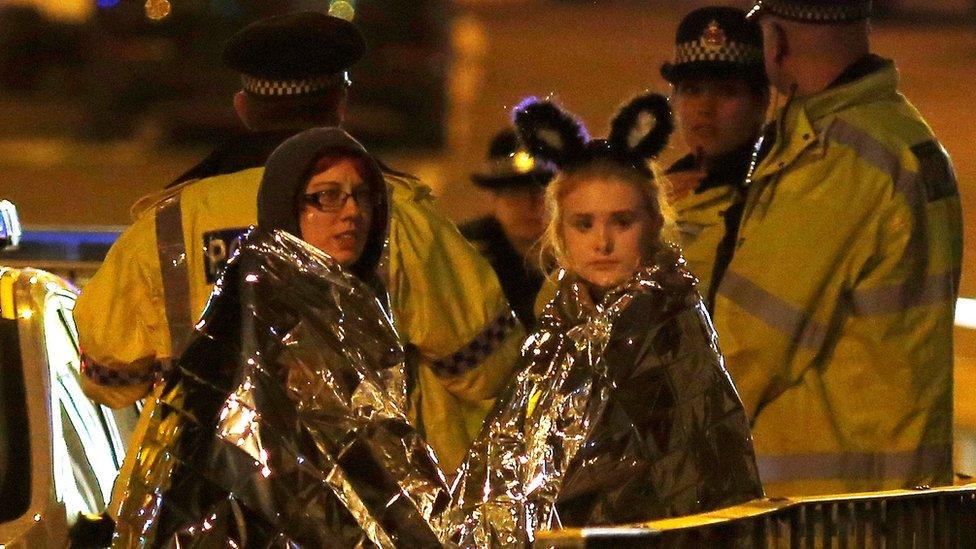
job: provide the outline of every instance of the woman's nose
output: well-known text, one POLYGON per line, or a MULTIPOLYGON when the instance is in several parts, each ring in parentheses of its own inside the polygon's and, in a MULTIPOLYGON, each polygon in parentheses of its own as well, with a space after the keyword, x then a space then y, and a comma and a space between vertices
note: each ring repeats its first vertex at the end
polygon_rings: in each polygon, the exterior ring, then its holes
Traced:
POLYGON ((355 195, 349 194, 340 211, 340 217, 345 219, 358 216, 363 211, 355 195))
POLYGON ((610 230, 603 228, 598 231, 596 243, 596 248, 597 252, 608 256, 613 250, 613 236, 610 230))

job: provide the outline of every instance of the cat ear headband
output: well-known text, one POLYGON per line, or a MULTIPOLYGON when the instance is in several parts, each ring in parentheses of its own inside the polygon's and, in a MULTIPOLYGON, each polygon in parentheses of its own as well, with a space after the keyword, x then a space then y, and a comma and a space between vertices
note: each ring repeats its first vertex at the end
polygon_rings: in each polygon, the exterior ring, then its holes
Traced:
POLYGON ((665 147, 674 129, 673 117, 667 99, 660 94, 647 93, 636 97, 620 108, 611 122, 611 131, 607 139, 591 139, 582 123, 574 116, 552 102, 531 97, 519 104, 513 111, 514 123, 520 138, 532 155, 540 159, 551 162, 561 169, 599 159, 611 160, 636 169, 648 175, 647 161, 657 156, 665 147))

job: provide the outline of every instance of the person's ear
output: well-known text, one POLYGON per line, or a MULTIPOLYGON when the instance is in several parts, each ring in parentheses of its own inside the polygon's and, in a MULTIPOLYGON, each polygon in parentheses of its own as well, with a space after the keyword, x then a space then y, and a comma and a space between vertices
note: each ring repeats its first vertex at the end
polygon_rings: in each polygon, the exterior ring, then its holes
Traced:
POLYGON ((238 117, 247 128, 250 129, 247 100, 244 90, 240 90, 234 95, 233 102, 235 111, 238 117))

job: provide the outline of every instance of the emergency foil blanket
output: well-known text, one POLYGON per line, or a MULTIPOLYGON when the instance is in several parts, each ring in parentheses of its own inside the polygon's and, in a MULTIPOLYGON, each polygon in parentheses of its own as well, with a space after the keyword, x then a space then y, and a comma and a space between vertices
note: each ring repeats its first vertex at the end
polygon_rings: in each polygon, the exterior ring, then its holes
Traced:
POLYGON ((508 395, 498 401, 460 472, 448 521, 441 523, 444 538, 463 546, 511 546, 532 543, 535 531, 570 526, 619 524, 697 513, 763 497, 748 422, 717 345, 717 337, 696 289, 696 279, 683 269, 684 261, 676 250, 667 248, 626 283, 604 295, 595 305, 585 287, 563 273, 558 294, 543 312, 537 329, 523 347, 524 365, 508 395))
POLYGON ((287 234, 255 231, 232 260, 178 369, 166 381, 121 514, 116 542, 120 546, 218 547, 504 547, 531 543, 537 530, 566 526, 631 522, 704 511, 762 496, 747 421, 718 351, 713 330, 689 275, 677 254, 667 251, 595 305, 583 286, 564 274, 558 293, 524 347, 516 379, 496 405, 450 491, 430 449, 405 418, 406 388, 402 349, 392 323, 371 288, 341 270, 330 258, 287 234))
POLYGON ((429 447, 409 425, 402 409, 406 399, 402 348, 392 324, 373 291, 318 250, 283 232, 265 233, 255 229, 228 266, 175 373, 168 377, 136 464, 130 491, 120 515, 115 546, 221 547, 270 547, 439 546, 438 539, 429 525, 431 516, 441 512, 449 500, 447 487, 429 447))

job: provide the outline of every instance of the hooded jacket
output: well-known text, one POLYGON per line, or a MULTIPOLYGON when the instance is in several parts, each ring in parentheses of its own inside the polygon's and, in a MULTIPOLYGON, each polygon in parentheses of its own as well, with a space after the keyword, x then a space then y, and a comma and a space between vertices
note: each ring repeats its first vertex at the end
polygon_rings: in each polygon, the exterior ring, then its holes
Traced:
POLYGON ((362 281, 318 249, 282 231, 267 232, 259 227, 250 233, 230 262, 176 371, 168 376, 144 414, 149 427, 135 458, 128 494, 119 515, 114 542, 115 547, 434 547, 438 542, 428 518, 447 501, 447 487, 432 452, 408 422, 404 412, 403 349, 388 315, 362 281))
POLYGON ((331 127, 310 129, 291 137, 275 150, 268 159, 258 193, 258 225, 267 230, 281 229, 303 239, 299 224, 298 198, 304 193, 316 161, 327 153, 344 153, 362 160, 366 171, 363 177, 371 189, 373 216, 367 237, 367 241, 360 258, 351 266, 351 271, 361 279, 373 285, 378 279, 376 271, 383 256, 389 230, 390 210, 389 192, 379 162, 368 153, 362 145, 342 129, 331 127))

